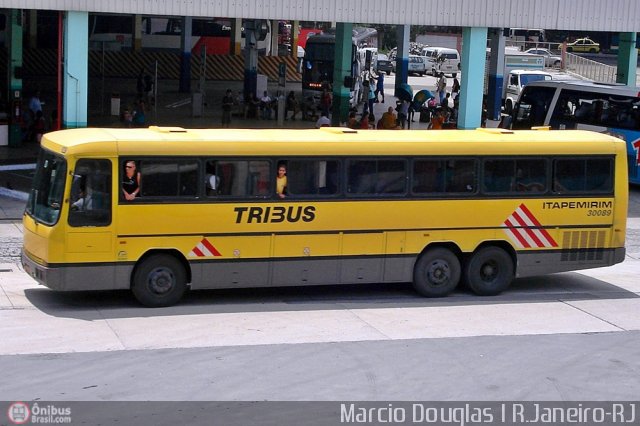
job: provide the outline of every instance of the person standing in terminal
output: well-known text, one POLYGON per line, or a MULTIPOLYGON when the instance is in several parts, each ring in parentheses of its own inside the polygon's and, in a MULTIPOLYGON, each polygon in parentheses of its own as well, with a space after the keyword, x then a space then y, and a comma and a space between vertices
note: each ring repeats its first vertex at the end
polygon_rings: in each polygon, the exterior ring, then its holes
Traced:
POLYGON ((441 72, 439 76, 439 80, 437 82, 437 86, 436 86, 439 97, 439 103, 442 104, 445 98, 446 88, 447 84, 447 80, 445 77, 443 72, 441 72))
POLYGON ((222 127, 229 127, 231 122, 231 111, 233 104, 234 100, 233 98, 231 89, 227 89, 225 95, 222 99, 222 127))
POLYGON ((376 87, 375 94, 375 103, 379 103, 378 97, 380 93, 382 97, 382 103, 386 102, 385 101, 384 96, 384 73, 379 73, 381 74, 378 74, 376 87))

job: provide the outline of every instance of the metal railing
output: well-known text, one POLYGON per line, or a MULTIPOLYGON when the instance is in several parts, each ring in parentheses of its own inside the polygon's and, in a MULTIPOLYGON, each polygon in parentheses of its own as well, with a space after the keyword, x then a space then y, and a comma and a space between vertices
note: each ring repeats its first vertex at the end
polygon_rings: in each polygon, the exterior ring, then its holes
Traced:
POLYGON ((570 53, 565 53, 564 66, 566 72, 575 76, 585 79, 606 83, 616 83, 617 71, 617 67, 608 65, 595 61, 570 53))

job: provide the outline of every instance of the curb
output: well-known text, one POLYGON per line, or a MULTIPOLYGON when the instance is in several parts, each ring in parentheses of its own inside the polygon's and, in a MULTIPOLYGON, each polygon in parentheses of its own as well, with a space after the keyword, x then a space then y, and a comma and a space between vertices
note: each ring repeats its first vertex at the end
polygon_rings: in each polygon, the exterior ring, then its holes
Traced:
POLYGON ((14 190, 9 189, 2 187, 0 187, 0 197, 4 197, 11 198, 22 201, 27 201, 29 196, 29 194, 25 192, 14 190))

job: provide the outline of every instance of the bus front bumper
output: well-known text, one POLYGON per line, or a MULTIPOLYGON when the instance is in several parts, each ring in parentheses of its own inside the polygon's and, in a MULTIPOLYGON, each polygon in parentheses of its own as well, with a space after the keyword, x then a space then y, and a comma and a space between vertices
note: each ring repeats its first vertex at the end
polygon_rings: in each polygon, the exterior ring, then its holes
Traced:
POLYGON ((133 262, 127 263, 103 263, 64 265, 54 267, 43 265, 33 260, 23 248, 22 255, 22 264, 25 271, 40 284, 57 291, 113 290, 130 288, 130 279, 134 266, 133 262))
POLYGON ((22 261, 22 265, 26 273, 34 279, 40 284, 55 290, 67 290, 64 288, 63 271, 60 269, 55 269, 44 266, 36 262, 30 258, 23 248, 21 257, 22 261))

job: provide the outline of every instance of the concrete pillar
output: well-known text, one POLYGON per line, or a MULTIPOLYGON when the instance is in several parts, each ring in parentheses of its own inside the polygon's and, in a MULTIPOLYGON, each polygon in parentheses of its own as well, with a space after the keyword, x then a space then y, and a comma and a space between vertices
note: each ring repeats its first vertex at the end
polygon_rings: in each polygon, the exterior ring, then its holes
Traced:
POLYGON ((279 21, 277 20, 272 20, 271 23, 271 35, 270 33, 271 41, 271 52, 266 52, 267 55, 274 56, 278 56, 278 49, 279 27, 279 21))
POLYGON ((242 47, 241 43, 242 39, 242 18, 236 18, 231 21, 231 54, 238 56, 242 54, 242 47))
POLYGON ((636 48, 636 40, 637 34, 634 32, 625 32, 619 34, 619 44, 617 60, 617 73, 616 82, 635 87, 636 85, 636 79, 638 52, 636 48))
POLYGON ((64 28, 64 48, 63 107, 62 118, 64 128, 78 128, 87 126, 88 93, 88 12, 78 11, 67 11, 64 28))
POLYGON ((300 27, 299 21, 297 20, 296 20, 292 22, 291 35, 291 43, 292 53, 291 53, 294 58, 297 58, 297 53, 298 39, 300 27))
POLYGON ((183 23, 181 37, 181 59, 180 68, 179 91, 185 93, 191 93, 191 53, 192 21, 192 17, 183 17, 183 23))
POLYGON ((396 94, 397 90, 402 84, 406 84, 408 80, 408 59, 409 53, 410 31, 410 25, 399 25, 396 27, 397 35, 397 44, 398 42, 396 57, 396 69, 395 88, 394 97, 396 94))
POLYGON ((492 28, 488 30, 489 35, 491 52, 490 61, 488 65, 489 69, 485 71, 488 75, 487 103, 488 117, 494 120, 500 119, 502 100, 502 90, 504 82, 504 65, 505 39, 502 28, 492 28))
POLYGON ((257 86, 258 51, 257 47, 256 30, 256 21, 252 20, 247 20, 245 23, 245 35, 244 58, 245 69, 244 70, 244 96, 256 95, 259 98, 262 94, 256 94, 257 86))
POLYGON ((22 108, 28 108, 28 102, 22 102, 23 93, 22 92, 23 85, 21 73, 23 62, 23 42, 22 19, 22 10, 15 9, 11 9, 7 15, 7 21, 6 30, 7 34, 9 51, 8 72, 8 86, 9 90, 6 98, 10 103, 10 123, 8 139, 9 146, 19 146, 22 140, 22 136, 20 120, 23 114, 22 108))
POLYGON ((333 101, 331 122, 333 126, 337 126, 347 121, 349 110, 350 88, 344 86, 344 79, 351 74, 352 60, 353 53, 352 50, 352 37, 353 23, 339 23, 336 27, 335 56, 333 86, 333 101))
POLYGON ((484 77, 484 72, 473 72, 479 70, 484 70, 486 57, 486 51, 487 27, 474 27, 472 28, 463 28, 463 49, 461 57, 461 68, 462 74, 461 89, 459 107, 459 113, 458 128, 463 129, 472 129, 480 127, 481 121, 483 95, 484 77))
POLYGON ((142 45, 141 41, 142 35, 142 15, 134 15, 133 41, 132 46, 133 50, 137 52, 141 51, 142 45))

